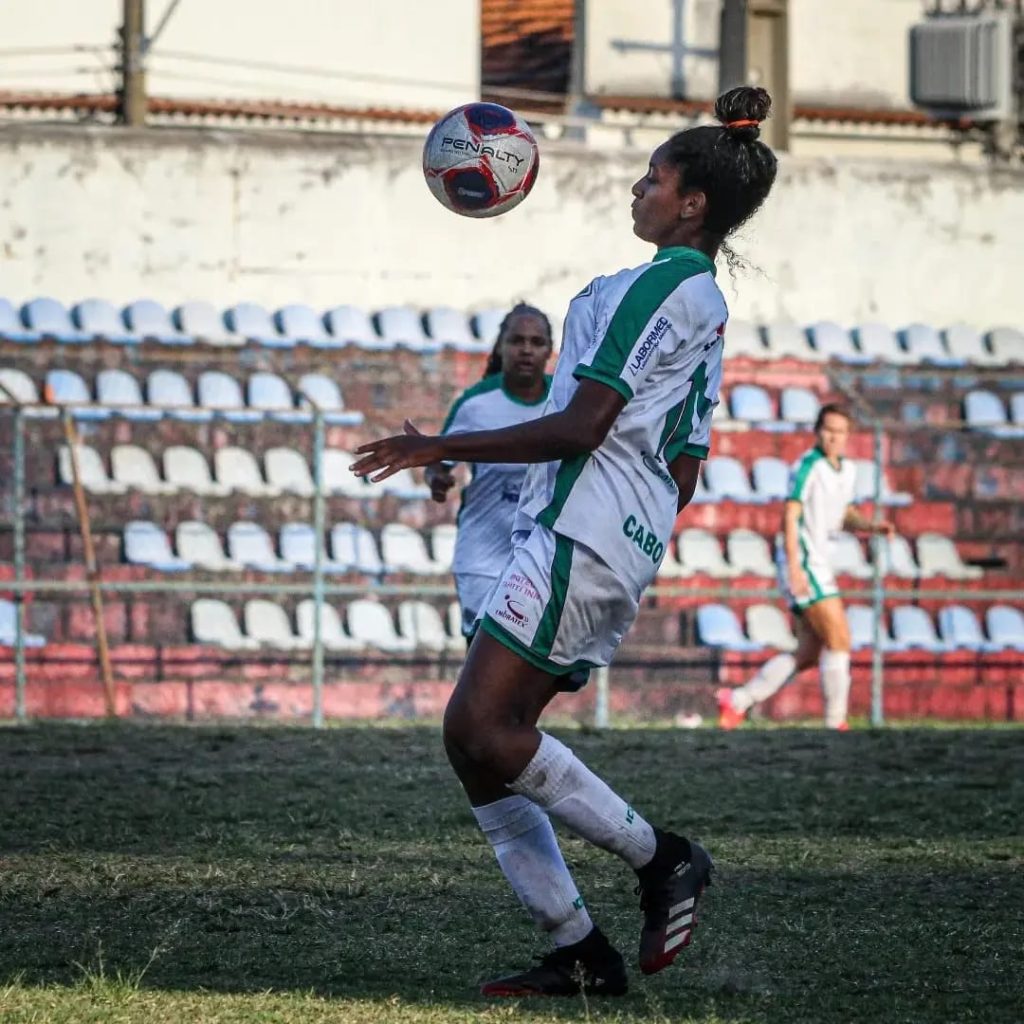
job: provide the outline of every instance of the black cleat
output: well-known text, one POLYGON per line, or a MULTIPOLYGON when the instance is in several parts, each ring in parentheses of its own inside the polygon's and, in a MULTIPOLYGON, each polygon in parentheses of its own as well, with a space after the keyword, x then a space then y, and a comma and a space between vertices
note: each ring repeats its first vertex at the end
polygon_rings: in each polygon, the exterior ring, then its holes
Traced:
POLYGON ((639 883, 636 889, 644 917, 639 946, 639 966, 645 975, 657 973, 672 963, 680 951, 690 944, 696 921, 697 902, 704 889, 711 884, 712 859, 703 847, 674 834, 657 830, 657 851, 652 862, 637 872, 639 883))
POLYGON ((481 987, 481 994, 490 997, 521 997, 532 996, 565 997, 578 995, 582 991, 589 995, 621 996, 627 992, 628 980, 623 959, 596 926, 583 940, 570 946, 557 948, 539 959, 539 963, 526 971, 486 982, 481 987))

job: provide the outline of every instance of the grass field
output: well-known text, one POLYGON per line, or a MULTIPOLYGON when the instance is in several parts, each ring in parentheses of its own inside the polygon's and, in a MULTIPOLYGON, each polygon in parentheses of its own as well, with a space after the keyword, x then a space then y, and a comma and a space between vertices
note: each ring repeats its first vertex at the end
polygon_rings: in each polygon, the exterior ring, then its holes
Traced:
MULTIPOLYGON (((490 1003, 476 995, 475 982, 499 970, 521 966, 546 948, 502 879, 442 758, 436 728, 216 728, 44 726, 0 729, 0 1021, 23 1022, 427 1022, 590 1020, 632 1022, 1020 1022, 1024 1014, 1024 731, 894 730, 831 735, 815 730, 559 733, 648 817, 704 839, 720 869, 693 946, 672 968, 646 981, 634 969, 630 994, 622 1000, 490 1003)), ((568 837, 565 852, 592 912, 633 964, 639 917, 629 871, 616 860, 568 837)))

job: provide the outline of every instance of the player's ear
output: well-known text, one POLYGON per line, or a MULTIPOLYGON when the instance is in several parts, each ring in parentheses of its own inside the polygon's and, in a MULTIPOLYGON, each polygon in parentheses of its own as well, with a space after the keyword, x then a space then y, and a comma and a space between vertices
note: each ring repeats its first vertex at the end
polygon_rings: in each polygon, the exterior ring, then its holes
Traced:
POLYGON ((679 216, 681 220, 687 220, 695 218, 703 219, 707 208, 707 197, 703 191, 695 189, 687 189, 680 198, 680 211, 679 216))

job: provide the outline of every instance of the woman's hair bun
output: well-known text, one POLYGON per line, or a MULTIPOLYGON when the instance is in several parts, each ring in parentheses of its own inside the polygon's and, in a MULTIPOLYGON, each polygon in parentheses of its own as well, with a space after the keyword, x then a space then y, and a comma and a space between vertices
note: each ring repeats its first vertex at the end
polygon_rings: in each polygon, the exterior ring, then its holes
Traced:
POLYGON ((759 124, 769 116, 771 108, 771 97, 764 88, 750 86, 742 86, 730 90, 718 97, 714 110, 715 116, 731 137, 748 142, 756 140, 760 133, 759 124))

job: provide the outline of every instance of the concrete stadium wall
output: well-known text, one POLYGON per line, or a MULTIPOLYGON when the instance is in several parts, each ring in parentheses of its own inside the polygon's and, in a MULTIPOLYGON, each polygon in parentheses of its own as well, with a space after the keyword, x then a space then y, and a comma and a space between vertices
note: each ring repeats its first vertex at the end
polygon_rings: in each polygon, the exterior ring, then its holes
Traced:
MULTIPOLYGON (((468 221, 448 213, 431 198, 421 178, 419 138, 156 129, 141 133, 105 128, 11 126, 0 132, 0 229, 3 240, 3 294, 15 301, 46 293, 70 303, 91 294, 120 302, 147 295, 169 304, 196 297, 226 306, 250 298, 271 307, 298 300, 320 307, 349 302, 371 308, 400 303, 480 308, 525 297, 560 315, 571 296, 593 276, 645 260, 651 251, 631 234, 629 188, 646 164, 647 150, 594 151, 569 143, 544 143, 540 181, 531 197, 512 214, 489 221, 468 221)), ((783 158, 779 185, 762 213, 734 244, 759 269, 720 274, 736 317, 806 321, 827 318, 849 324, 876 318, 898 326, 909 321, 1024 324, 1024 250, 1018 234, 1024 219, 1024 174, 909 163, 783 158)))

